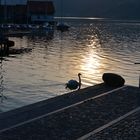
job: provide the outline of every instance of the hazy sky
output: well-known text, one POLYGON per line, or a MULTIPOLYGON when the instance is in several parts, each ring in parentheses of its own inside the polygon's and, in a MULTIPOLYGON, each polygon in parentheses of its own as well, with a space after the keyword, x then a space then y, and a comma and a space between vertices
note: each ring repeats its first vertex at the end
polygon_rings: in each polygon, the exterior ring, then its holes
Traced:
POLYGON ((111 17, 130 17, 130 18, 140 17, 140 0, 53 0, 56 8, 56 15, 60 15, 61 8, 60 8, 62 4, 61 3, 62 1, 63 5, 63 15, 66 16, 87 16, 92 17, 97 16, 102 17, 106 16, 111 17))
MULTIPOLYGON (((140 0, 51 0, 55 2, 54 3, 56 11, 56 16, 71 16, 88 17, 103 17, 122 18, 139 18, 140 20, 140 0), (60 9, 62 8, 63 10, 60 9)), ((22 3, 22 4, 26 3, 27 0, 0 0, 1 3, 8 3, 12 4, 15 3, 19 4, 22 3)))
POLYGON ((28 0, 0 0, 1 4, 6 4, 4 3, 12 5, 16 3, 17 4, 26 4, 26 1, 28 0))

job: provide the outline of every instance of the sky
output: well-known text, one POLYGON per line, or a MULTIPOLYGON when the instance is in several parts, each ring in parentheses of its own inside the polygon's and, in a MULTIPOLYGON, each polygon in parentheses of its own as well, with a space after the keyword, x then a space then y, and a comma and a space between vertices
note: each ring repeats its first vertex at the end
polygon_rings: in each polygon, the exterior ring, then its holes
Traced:
POLYGON ((0 0, 1 4, 6 4, 4 3, 12 5, 16 3, 17 4, 26 4, 26 0, 0 0))
MULTIPOLYGON (((116 18, 124 18, 128 19, 129 18, 140 19, 140 0, 51 0, 53 1, 55 6, 56 12, 55 16, 62 16, 87 17, 94 17, 109 18, 107 17, 116 18), (63 10, 60 9, 62 8, 63 10)), ((8 3, 12 4, 16 2, 17 4, 22 3, 22 4, 26 3, 27 0, 0 0, 1 3, 8 3)), ((50 1, 48 0, 46 0, 46 1, 50 1)), ((45 0, 43 0, 44 2, 45 0)))
POLYGON ((61 16, 59 15, 67 16, 92 17, 103 17, 120 18, 139 18, 140 20, 140 0, 53 0, 55 5, 56 11, 56 16, 61 16), (64 10, 61 10, 61 4, 63 8, 62 9, 64 10), (62 2, 63 4, 60 3, 62 2))

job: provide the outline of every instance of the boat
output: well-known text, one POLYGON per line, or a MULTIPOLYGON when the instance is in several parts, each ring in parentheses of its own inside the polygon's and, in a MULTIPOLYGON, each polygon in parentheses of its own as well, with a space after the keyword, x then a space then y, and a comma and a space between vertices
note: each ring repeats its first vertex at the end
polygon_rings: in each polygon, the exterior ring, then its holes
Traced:
POLYGON ((58 31, 59 30, 63 32, 64 31, 68 31, 69 30, 69 26, 66 24, 62 23, 58 23, 56 27, 58 31))
POLYGON ((69 30, 69 26, 67 24, 63 23, 62 19, 63 15, 63 0, 61 0, 61 13, 60 22, 56 25, 56 29, 62 31, 60 32, 68 31, 69 30))
POLYGON ((14 46, 15 44, 15 42, 10 40, 6 37, 2 35, 0 35, 0 57, 9 55, 9 51, 10 47, 14 46))

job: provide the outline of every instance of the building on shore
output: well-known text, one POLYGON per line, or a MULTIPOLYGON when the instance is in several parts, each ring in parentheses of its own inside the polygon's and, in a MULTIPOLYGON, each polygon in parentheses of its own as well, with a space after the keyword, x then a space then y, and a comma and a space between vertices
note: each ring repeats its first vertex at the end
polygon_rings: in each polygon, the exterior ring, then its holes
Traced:
POLYGON ((53 1, 49 0, 0 0, 0 23, 47 23, 45 22, 53 23, 54 21, 54 16, 55 10, 54 6, 53 1))

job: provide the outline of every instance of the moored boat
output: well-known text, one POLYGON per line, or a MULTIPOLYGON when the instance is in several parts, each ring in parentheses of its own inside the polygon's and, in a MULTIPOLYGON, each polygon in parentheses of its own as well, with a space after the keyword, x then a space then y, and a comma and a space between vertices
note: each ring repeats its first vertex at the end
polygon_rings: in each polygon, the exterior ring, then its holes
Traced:
POLYGON ((59 30, 63 32, 64 31, 68 31, 69 30, 69 26, 68 25, 63 23, 59 23, 56 27, 58 31, 59 30))

